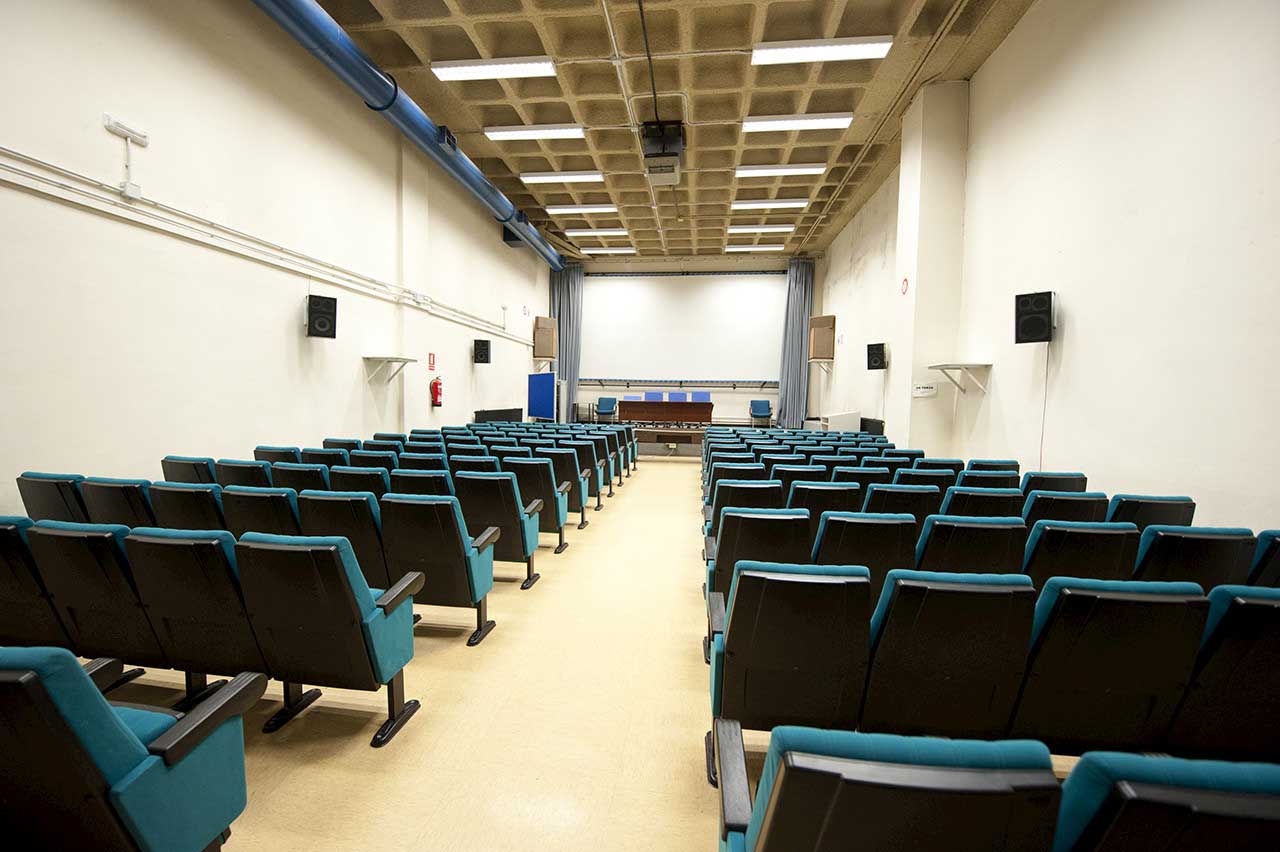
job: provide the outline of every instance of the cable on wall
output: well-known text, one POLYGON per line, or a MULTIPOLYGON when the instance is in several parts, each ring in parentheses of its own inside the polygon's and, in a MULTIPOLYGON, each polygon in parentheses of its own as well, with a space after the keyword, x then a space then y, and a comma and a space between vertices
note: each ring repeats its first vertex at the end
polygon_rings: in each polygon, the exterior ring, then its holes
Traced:
POLYGON ((1049 381, 1050 350, 1051 342, 1046 342, 1045 348, 1042 414, 1040 432, 1038 469, 1044 470, 1044 448, 1047 417, 1047 404, 1049 381))

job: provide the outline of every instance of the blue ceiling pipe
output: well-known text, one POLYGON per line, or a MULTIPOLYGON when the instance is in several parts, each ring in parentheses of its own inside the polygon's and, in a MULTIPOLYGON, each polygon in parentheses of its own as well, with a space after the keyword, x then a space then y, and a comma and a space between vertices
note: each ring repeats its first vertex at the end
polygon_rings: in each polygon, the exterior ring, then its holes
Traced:
POLYGON ((564 269, 564 259, 527 220, 514 205, 457 146, 456 140, 446 127, 437 126, 409 96, 400 91, 394 79, 377 67, 354 43, 344 30, 313 0, 254 0, 255 4, 359 95, 370 108, 380 113, 428 156, 468 189, 491 211, 495 218, 527 244, 556 271, 564 269))

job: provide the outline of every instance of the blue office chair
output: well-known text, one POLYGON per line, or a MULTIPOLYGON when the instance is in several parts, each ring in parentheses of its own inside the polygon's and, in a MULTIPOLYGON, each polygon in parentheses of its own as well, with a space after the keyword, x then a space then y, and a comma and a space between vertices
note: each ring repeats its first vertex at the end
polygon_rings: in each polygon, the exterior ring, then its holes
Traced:
POLYGON ((614 397, 599 397, 596 409, 597 421, 615 422, 617 419, 617 399, 614 397))
POLYGON ((753 427, 769 427, 772 422, 773 413, 771 403, 767 400, 757 400, 750 400, 750 413, 751 423, 753 427))

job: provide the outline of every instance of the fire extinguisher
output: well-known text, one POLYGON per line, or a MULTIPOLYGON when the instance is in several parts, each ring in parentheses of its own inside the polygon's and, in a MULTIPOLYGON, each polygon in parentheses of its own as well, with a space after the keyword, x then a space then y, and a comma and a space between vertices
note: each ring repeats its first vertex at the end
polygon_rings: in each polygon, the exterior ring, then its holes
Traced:
POLYGON ((443 402, 442 380, 438 375, 429 384, 431 404, 432 408, 441 406, 443 402))

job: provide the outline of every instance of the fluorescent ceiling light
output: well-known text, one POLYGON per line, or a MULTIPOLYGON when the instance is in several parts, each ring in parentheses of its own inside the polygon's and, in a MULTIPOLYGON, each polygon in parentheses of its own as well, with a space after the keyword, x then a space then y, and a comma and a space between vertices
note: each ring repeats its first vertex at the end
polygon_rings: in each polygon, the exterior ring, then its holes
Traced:
POLYGON ((808 206, 809 199, 778 199, 774 200, 761 200, 735 201, 731 203, 731 210, 754 210, 777 209, 802 209, 808 206))
POLYGON ((597 182, 603 182, 604 178, 603 173, 598 171, 552 171, 550 172, 534 172, 521 174, 520 179, 526 184, 549 183, 597 182))
POLYGON ((744 226, 729 226, 727 230, 728 234, 776 233, 792 233, 795 229, 794 225, 748 225, 744 226))
POLYGON ((579 124, 548 124, 546 125, 523 125, 486 127, 483 132, 491 140, 497 141, 514 140, 558 139, 580 139, 585 137, 584 130, 579 124))
POLYGON ((768 42, 757 44, 753 50, 751 64, 762 65, 874 59, 884 58, 893 44, 893 36, 870 36, 853 38, 768 42))
POLYGON ((601 237, 626 236, 629 232, 624 228, 609 228, 605 229, 568 229, 564 231, 566 237, 601 237))
POLYGON ((555 205, 546 207, 546 212, 550 215, 584 214, 599 213, 615 213, 619 210, 616 205, 608 204, 584 204, 582 205, 555 205))
POLYGON ((542 77, 555 76, 555 67, 551 58, 545 56, 512 58, 467 60, 431 63, 430 68, 437 78, 443 81, 542 77))
POLYGON ((786 246, 780 245, 731 245, 726 247, 725 251, 730 253, 757 252, 783 251, 786 246))
POLYGON ((603 255, 615 255, 636 254, 636 249, 632 247, 590 247, 580 249, 584 254, 603 255))
POLYGON ((740 166, 735 171, 735 176, 740 178, 797 175, 822 175, 828 168, 825 164, 812 164, 810 165, 774 165, 740 166))
POLYGON ((742 129, 743 133, 778 131, 831 129, 846 129, 853 121, 853 113, 823 113, 821 114, 809 114, 747 117, 743 120, 742 129))

